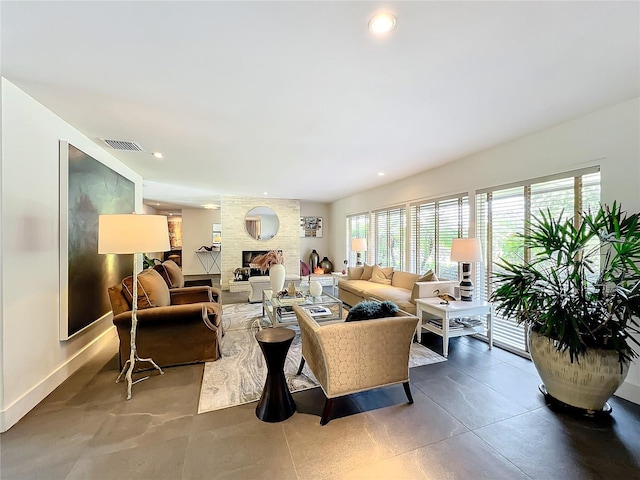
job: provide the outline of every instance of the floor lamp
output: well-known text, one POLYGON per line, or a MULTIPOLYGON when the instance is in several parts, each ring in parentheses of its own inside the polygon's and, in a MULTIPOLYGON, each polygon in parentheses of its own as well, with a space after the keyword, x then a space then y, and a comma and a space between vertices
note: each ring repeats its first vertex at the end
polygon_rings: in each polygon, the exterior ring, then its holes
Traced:
POLYGON ((353 238, 351 242, 351 250, 356 252, 357 258, 356 262, 356 266, 362 266, 361 256, 361 252, 368 250, 367 249, 367 240, 364 238, 353 238))
POLYGON ((463 278, 460 284, 460 299, 463 301, 473 301, 473 293, 474 287, 471 278, 471 263, 482 261, 482 253, 480 240, 476 238, 457 238, 452 241, 451 255, 450 258, 453 261, 462 262, 462 268, 463 278))
POLYGON ((164 371, 150 358, 140 358, 137 353, 136 342, 138 286, 137 274, 138 270, 138 254, 142 253, 166 251, 170 250, 167 217, 160 215, 128 214, 114 214, 112 215, 99 215, 98 242, 98 254, 133 254, 133 287, 130 344, 130 357, 125 363, 116 381, 118 384, 124 375, 127 381, 127 400, 131 399, 131 390, 133 384, 149 378, 149 376, 133 381, 132 376, 136 361, 148 362, 163 375, 164 371))

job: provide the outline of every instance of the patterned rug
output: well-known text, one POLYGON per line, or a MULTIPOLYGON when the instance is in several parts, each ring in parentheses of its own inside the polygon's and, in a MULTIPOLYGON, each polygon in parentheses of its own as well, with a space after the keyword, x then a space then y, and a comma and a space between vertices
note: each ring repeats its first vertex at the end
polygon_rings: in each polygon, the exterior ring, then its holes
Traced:
MULTIPOLYGON (((252 402, 259 400, 265 381, 267 371, 263 355, 255 338, 255 333, 261 328, 270 327, 269 319, 262 317, 262 304, 230 304, 223 306, 223 325, 226 332, 221 344, 222 358, 214 362, 205 363, 198 412, 202 413, 226 408, 252 402)), ((297 332, 288 352, 284 369, 290 391, 293 392, 316 387, 318 383, 306 364, 301 375, 296 375, 301 356, 301 343, 297 324, 289 327, 297 332)), ((410 368, 445 361, 445 358, 421 345, 412 342, 410 357, 410 368)))

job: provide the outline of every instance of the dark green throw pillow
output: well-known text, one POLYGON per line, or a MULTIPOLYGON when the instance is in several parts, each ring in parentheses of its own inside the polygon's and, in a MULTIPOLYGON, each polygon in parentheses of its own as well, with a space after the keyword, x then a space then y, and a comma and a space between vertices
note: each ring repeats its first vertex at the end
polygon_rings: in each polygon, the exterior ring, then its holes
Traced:
POLYGON ((351 308, 345 320, 346 322, 353 321, 357 321, 394 316, 397 311, 399 310, 397 305, 390 301, 377 302, 373 301, 362 301, 351 308))

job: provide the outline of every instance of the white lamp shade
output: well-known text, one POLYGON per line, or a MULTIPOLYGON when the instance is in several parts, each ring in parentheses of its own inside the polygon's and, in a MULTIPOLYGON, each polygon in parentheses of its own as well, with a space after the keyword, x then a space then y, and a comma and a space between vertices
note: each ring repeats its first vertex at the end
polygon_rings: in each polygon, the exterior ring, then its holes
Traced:
POLYGON ((98 253, 103 254, 111 253, 116 254, 127 254, 166 251, 170 250, 167 217, 162 215, 128 214, 114 214, 112 215, 99 215, 98 244, 98 253))
POLYGON ((483 258, 480 240, 476 238, 456 238, 458 239, 453 239, 452 244, 450 260, 460 262, 480 262, 483 258))
POLYGON ((351 250, 357 252, 362 252, 367 250, 367 240, 364 238, 353 238, 351 242, 351 250))

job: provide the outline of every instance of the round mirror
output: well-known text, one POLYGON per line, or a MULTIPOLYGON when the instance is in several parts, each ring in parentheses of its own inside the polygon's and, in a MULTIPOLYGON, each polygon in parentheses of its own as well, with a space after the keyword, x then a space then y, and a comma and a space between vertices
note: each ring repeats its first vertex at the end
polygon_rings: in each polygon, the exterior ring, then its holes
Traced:
POLYGON ((272 239, 277 233, 279 229, 279 220, 277 214, 271 209, 267 207, 255 207, 249 211, 245 217, 245 227, 248 234, 256 240, 262 240, 264 241, 272 239))

